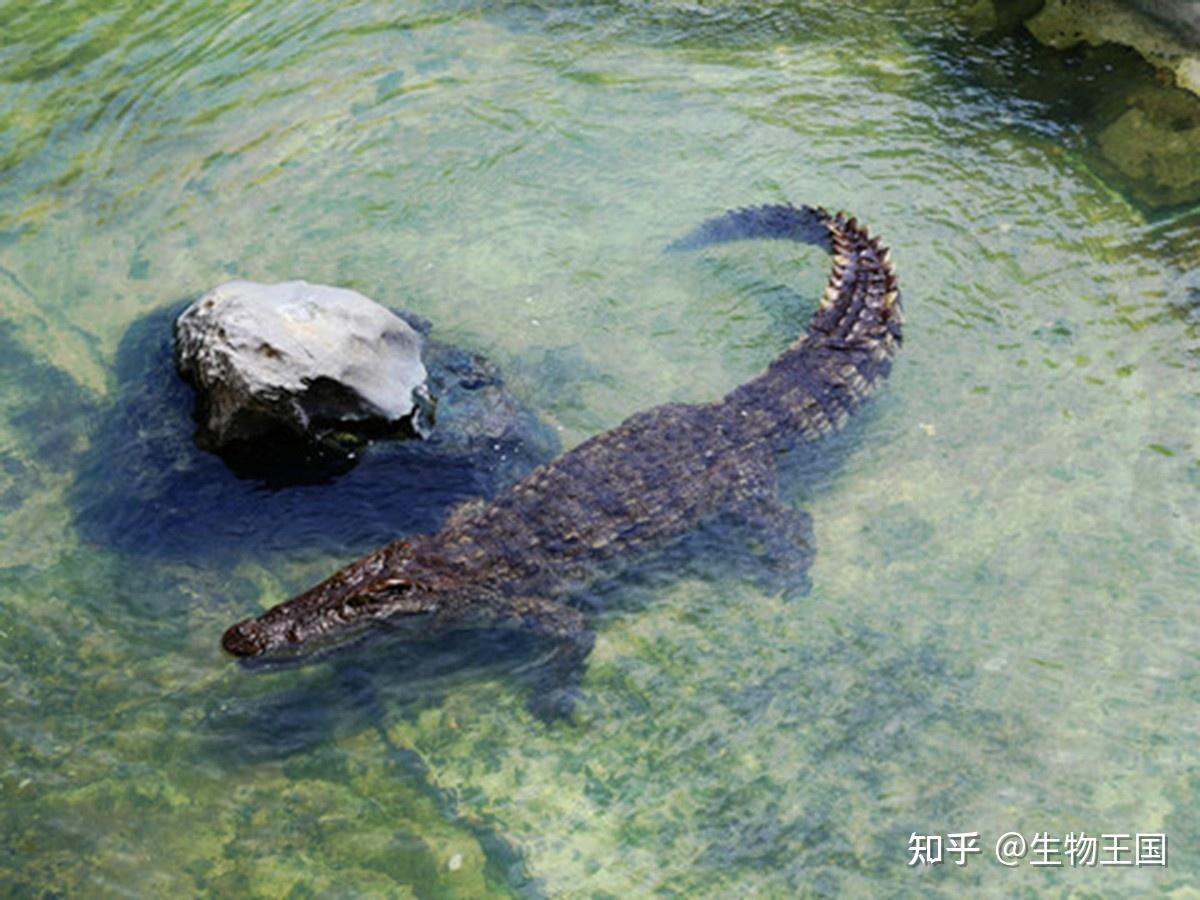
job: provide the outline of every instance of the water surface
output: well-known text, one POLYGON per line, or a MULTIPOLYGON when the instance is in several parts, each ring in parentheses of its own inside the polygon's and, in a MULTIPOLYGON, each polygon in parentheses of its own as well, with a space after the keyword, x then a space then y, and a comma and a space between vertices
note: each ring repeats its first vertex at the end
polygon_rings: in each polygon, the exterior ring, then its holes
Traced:
MULTIPOLYGON (((60 895, 745 896, 1043 891, 1105 895, 1200 891, 1196 584, 1200 577, 1197 211, 1151 216, 1094 170, 1079 133, 1026 88, 983 76, 1008 43, 976 40, 941 3, 802 4, 132 3, 9 3, 0 2, 0 378, 0 879, 15 895, 60 895), (142 453, 162 421, 130 419, 125 451, 112 430, 137 385, 120 350, 129 328, 230 277, 339 283, 431 319, 439 337, 487 354, 568 447, 657 402, 713 399, 759 370, 802 328, 826 275, 816 251, 746 243, 687 256, 660 249, 703 219, 733 205, 787 200, 853 210, 889 239, 906 293, 907 339, 888 387, 846 435, 801 460, 788 498, 813 514, 818 549, 807 594, 763 588, 733 564, 737 546, 649 567, 589 598, 598 635, 575 724, 547 727, 527 711, 532 648, 468 637, 342 664, 248 675, 219 652, 223 627, 300 589, 419 518, 395 522, 368 487, 302 488, 284 498, 229 487, 219 467, 195 465, 203 518, 164 514, 162 494, 137 492, 192 456, 142 453), (980 831, 986 845, 1008 830, 1167 833, 1169 868, 1005 869, 988 856, 924 872, 906 866, 910 832, 980 831), (132 503, 106 507, 129 475, 132 503)), ((427 516, 479 485, 466 470, 428 497, 427 516)), ((378 484, 400 484, 404 466, 371 469, 378 484)))

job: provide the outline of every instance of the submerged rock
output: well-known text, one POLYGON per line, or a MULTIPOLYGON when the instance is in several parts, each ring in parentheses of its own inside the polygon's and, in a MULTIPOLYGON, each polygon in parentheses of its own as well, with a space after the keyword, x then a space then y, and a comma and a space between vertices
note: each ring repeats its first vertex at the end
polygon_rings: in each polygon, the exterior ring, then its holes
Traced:
POLYGON ((1133 48, 1148 62, 1172 74, 1177 86, 1200 95, 1200 10, 1194 2, 1130 2, 1126 0, 1049 0, 1041 10, 1026 23, 1031 34, 1042 43, 1062 50, 1083 42, 1095 45, 1113 43, 1133 48))
POLYGON ((1025 24, 1032 35, 1044 45, 1063 50, 1085 43, 1094 46, 1109 44, 1130 47, 1175 83, 1133 86, 1120 103, 1104 104, 1092 131, 1106 175, 1147 207, 1156 208, 1194 203, 1200 196, 1200 155, 1196 151, 1200 127, 1200 4, 1117 0, 1052 0, 1025 24))
POLYGON ((1015 70, 999 69, 1006 89, 1015 89, 1044 106, 1048 114, 1077 126, 1085 141, 1083 156, 1097 174, 1149 213, 1196 203, 1200 198, 1200 155, 1194 151, 1200 138, 1200 2, 1178 0, 976 0, 967 19, 978 31, 1008 34, 1020 29, 1054 53, 1057 64, 1044 64, 1038 80, 1029 79, 1015 70))
POLYGON ((420 334, 396 314, 355 291, 295 281, 273 284, 234 280, 218 287, 189 306, 175 323, 176 359, 180 373, 196 388, 197 443, 243 465, 260 459, 267 465, 283 458, 352 456, 368 437, 384 434, 418 435, 428 430, 421 411, 428 405, 420 334))
POLYGON ((1148 16, 1176 31, 1181 39, 1200 49, 1200 5, 1193 0, 1126 0, 1148 16))
POLYGON ((1141 188, 1137 195, 1153 205, 1170 205, 1194 202, 1200 194, 1200 100, 1177 93, 1144 88, 1130 96, 1128 108, 1099 133, 1097 141, 1105 160, 1141 188))

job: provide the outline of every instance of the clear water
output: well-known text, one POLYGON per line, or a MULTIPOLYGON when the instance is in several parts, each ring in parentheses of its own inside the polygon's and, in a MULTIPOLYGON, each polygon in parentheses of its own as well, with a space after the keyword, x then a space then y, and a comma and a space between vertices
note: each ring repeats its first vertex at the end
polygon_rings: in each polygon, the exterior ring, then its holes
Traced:
MULTIPOLYGON (((1046 117, 1037 52, 1010 91, 984 78, 1006 43, 973 40, 941 2, 765 4, 125 3, 7 1, 0 11, 0 882, 11 896, 65 895, 722 896, 1200 893, 1200 682, 1195 587, 1200 577, 1199 218, 1186 208, 1152 220, 1094 173, 1075 130, 1046 117), (891 381, 867 414, 802 470, 789 496, 813 515, 818 546, 808 594, 765 591, 716 558, 650 568, 605 589, 578 721, 548 728, 527 712, 529 651, 449 640, 419 653, 261 674, 241 672, 217 648, 226 624, 289 595, 403 527, 371 504, 371 488, 297 489, 283 502, 184 456, 141 453, 160 422, 129 403, 154 368, 126 330, 231 276, 344 284, 432 319, 440 337, 487 353, 568 447, 657 401, 712 399, 758 370, 801 328, 826 272, 820 254, 749 243, 691 257, 661 255, 664 244, 727 206, 787 200, 851 209, 893 245, 909 309, 906 343, 891 381), (1004 869, 986 848, 1006 831, 1166 832, 1169 868, 1004 869), (986 852, 964 867, 908 868, 909 833, 980 830, 986 852), (165 469, 195 491, 172 512, 165 469)), ((404 471, 379 466, 375 484, 399 484, 404 471)))

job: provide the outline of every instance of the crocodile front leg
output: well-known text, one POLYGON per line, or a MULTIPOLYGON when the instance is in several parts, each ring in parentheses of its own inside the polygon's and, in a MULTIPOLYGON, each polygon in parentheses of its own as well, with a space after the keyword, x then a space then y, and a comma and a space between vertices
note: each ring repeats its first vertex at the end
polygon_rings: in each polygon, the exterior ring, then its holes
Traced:
POLYGON ((554 645, 550 657, 538 666, 532 696, 529 703, 531 712, 546 723, 570 717, 580 693, 580 686, 586 666, 586 660, 594 644, 594 634, 587 626, 584 615, 580 610, 556 600, 535 596, 518 596, 494 600, 488 605, 497 625, 520 629, 554 645))

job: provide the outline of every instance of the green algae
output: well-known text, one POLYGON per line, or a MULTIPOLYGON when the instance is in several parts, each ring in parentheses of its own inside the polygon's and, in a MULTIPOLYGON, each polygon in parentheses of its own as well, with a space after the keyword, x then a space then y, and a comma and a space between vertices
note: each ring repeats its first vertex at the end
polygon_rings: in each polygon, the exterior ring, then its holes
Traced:
MULTIPOLYGON (((946 28, 947 3, 868 5, 622 5, 416 9, 387 5, 197 4, 108 15, 85 3, 38 10, 0 4, 6 39, 0 57, 0 303, 4 364, 0 395, 0 791, 0 884, 25 895, 717 896, 1196 892, 1197 817, 1194 583, 1200 578, 1195 210, 1152 221, 1097 174, 1093 159, 1044 107, 985 77, 997 45, 946 28), (741 245, 690 257, 659 253, 669 240, 727 206, 786 199, 852 208, 893 245, 909 310, 906 343, 890 385, 844 437, 799 462, 788 496, 813 514, 818 549, 809 594, 764 592, 710 560, 647 569, 592 596, 598 635, 576 723, 545 726, 527 712, 529 657, 511 653, 432 677, 399 662, 369 669, 378 703, 366 704, 322 667, 250 674, 233 667, 216 646, 224 626, 311 583, 346 559, 315 533, 289 553, 235 556, 200 545, 184 561, 96 544, 78 530, 71 484, 121 381, 116 370, 119 342, 134 321, 233 275, 338 282, 431 318, 442 337, 489 354, 571 445, 657 401, 712 399, 761 368, 794 334, 824 282, 825 259, 790 247, 741 245), (968 830, 993 840, 1004 830, 1166 831, 1173 852, 1168 870, 1007 870, 987 857, 922 873, 905 867, 909 833, 968 830), (951 41, 967 72, 948 64, 921 30, 951 41)), ((1050 96, 1060 63, 1031 52, 1027 81, 1050 96)), ((1094 109, 1119 109, 1124 88, 1094 109)))

